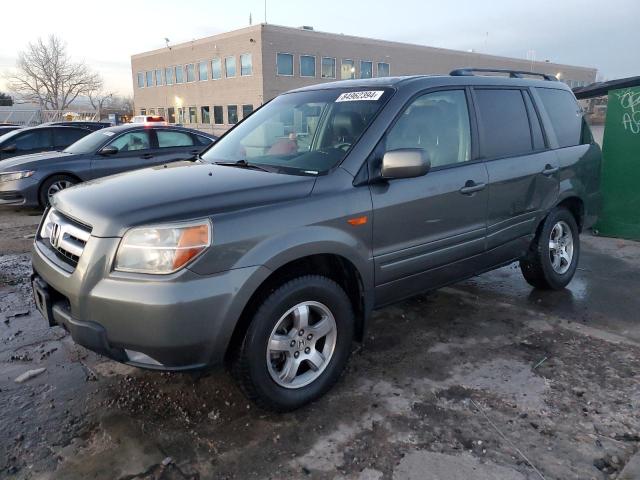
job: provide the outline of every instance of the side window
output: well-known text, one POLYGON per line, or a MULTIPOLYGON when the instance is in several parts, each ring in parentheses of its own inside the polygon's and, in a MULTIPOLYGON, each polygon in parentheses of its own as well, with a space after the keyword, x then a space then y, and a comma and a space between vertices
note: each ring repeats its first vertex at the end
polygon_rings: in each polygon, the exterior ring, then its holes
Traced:
POLYGON ((206 137, 198 135, 194 135, 195 139, 197 145, 206 146, 213 142, 212 141, 212 140, 206 137))
POLYGON ((386 139, 386 151, 407 148, 422 148, 426 151, 433 167, 448 165, 470 160, 471 143, 469 115, 465 92, 461 90, 453 90, 425 94, 414 100, 405 110, 396 123, 388 133, 386 139))
POLYGON ((113 146, 122 152, 144 150, 150 148, 149 136, 147 131, 136 131, 127 133, 119 137, 109 144, 109 146, 113 146))
POLYGON ((70 128, 64 128, 60 129, 53 129, 54 139, 54 147, 66 147, 74 143, 80 139, 92 132, 87 130, 70 128))
POLYGON ((532 151, 532 141, 528 117, 521 91, 508 89, 476 89, 475 94, 477 100, 482 136, 482 148, 484 156, 488 158, 521 155, 532 151))
POLYGON ((569 91, 544 88, 537 88, 538 95, 539 94, 545 109, 550 119, 560 147, 566 147, 578 145, 584 141, 582 133, 582 115, 581 110, 574 97, 569 91))
POLYGON ((50 129, 38 129, 27 132, 25 132, 17 136, 15 143, 16 145, 16 149, 22 151, 47 148, 51 147, 51 133, 50 129))
POLYGON ((192 136, 184 132, 164 130, 156 130, 157 136, 159 148, 182 147, 183 146, 193 146, 194 142, 192 136))
POLYGON ((545 148, 545 144, 540 121, 539 117, 534 107, 530 97, 530 95, 527 91, 524 96, 530 123, 531 127, 531 131, 534 150, 541 150, 545 148))

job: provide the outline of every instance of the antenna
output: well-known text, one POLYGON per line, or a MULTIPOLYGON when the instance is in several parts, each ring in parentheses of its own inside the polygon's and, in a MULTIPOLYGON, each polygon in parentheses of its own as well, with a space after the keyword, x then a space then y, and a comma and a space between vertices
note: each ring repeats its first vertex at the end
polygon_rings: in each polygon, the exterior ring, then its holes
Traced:
POLYGON ((170 40, 166 37, 164 38, 166 45, 166 46, 170 51, 172 48, 169 44, 170 40))
POLYGON ((267 0, 264 0, 264 22, 266 25, 267 21, 267 0))

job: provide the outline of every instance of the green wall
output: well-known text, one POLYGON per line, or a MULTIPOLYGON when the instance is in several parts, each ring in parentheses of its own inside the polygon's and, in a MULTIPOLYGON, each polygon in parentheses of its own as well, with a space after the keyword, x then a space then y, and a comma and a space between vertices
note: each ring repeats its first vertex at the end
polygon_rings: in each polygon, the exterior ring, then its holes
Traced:
POLYGON ((603 203, 599 221, 595 229, 602 235, 640 240, 640 87, 609 91, 608 104, 603 143, 603 165, 601 185, 603 203))

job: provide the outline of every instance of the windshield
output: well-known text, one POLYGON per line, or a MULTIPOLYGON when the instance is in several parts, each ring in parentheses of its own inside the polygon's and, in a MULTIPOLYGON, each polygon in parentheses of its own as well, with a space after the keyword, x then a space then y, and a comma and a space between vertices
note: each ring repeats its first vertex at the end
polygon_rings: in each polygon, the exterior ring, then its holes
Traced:
POLYGON ((212 163, 244 163, 291 174, 319 174, 329 170, 340 163, 368 126, 391 94, 392 89, 378 88, 373 90, 361 89, 338 89, 307 91, 281 95, 257 111, 221 139, 202 155, 203 160, 212 163))
POLYGON ((85 154, 94 153, 116 134, 114 132, 107 130, 99 130, 88 135, 82 138, 65 149, 64 152, 74 154, 85 154))

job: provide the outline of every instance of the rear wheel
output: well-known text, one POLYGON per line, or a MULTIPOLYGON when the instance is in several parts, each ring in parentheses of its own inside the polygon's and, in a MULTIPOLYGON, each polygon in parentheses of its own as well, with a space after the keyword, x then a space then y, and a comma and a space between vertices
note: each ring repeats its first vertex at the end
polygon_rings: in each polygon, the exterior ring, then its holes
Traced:
POLYGON ((278 411, 294 410, 320 397, 336 382, 344 368, 349 357, 354 331, 354 316, 351 302, 342 288, 330 279, 320 276, 303 276, 285 283, 267 297, 257 309, 233 365, 233 372, 246 396, 263 408, 278 411))
POLYGON ((529 254, 520 263, 521 270, 528 283, 537 288, 558 290, 564 288, 572 279, 576 271, 580 251, 579 230, 573 214, 567 209, 560 207, 550 212, 532 243, 529 254))
POLYGON ((40 188, 39 198, 41 206, 45 208, 49 206, 52 196, 62 190, 70 187, 78 183, 76 178, 66 175, 55 175, 45 180, 40 188))

